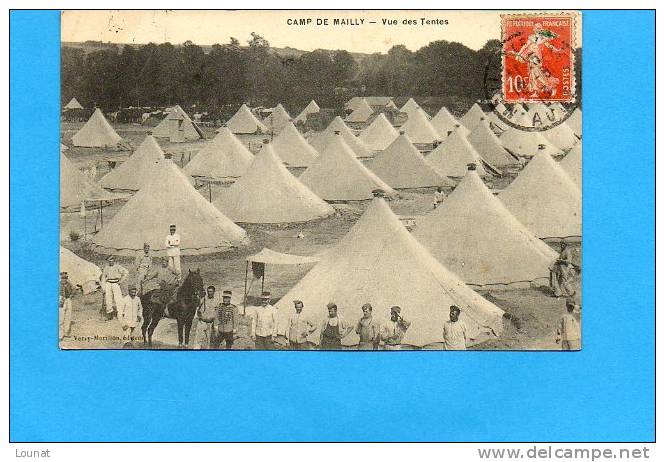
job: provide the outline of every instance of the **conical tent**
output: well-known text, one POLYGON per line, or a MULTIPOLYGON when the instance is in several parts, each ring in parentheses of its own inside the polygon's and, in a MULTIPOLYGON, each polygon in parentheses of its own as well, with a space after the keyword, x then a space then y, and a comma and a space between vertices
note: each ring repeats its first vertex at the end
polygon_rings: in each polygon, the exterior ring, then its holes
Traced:
POLYGON ((445 106, 442 106, 435 116, 430 121, 432 125, 436 130, 439 134, 441 140, 448 136, 448 132, 455 130, 455 126, 460 124, 452 115, 445 106))
POLYGON ((472 132, 481 120, 485 119, 485 114, 481 107, 475 102, 472 106, 460 120, 460 121, 465 127, 472 132))
POLYGON ((197 126, 180 106, 176 105, 169 110, 165 118, 153 129, 152 134, 154 137, 165 138, 172 138, 177 139, 181 142, 200 139, 205 137, 201 129, 197 126))
POLYGON ((402 112, 408 113, 407 114, 409 119, 411 119, 412 115, 418 111, 419 110, 423 111, 424 115, 428 120, 430 118, 428 114, 417 104, 413 98, 409 98, 409 100, 404 104, 400 110, 402 112))
POLYGON ((61 153, 60 156, 60 208, 73 208, 80 207, 84 201, 109 201, 121 198, 126 196, 114 194, 106 191, 96 184, 91 181, 87 176, 74 166, 65 155, 61 153))
POLYGON ((363 99, 358 106, 352 113, 348 115, 345 119, 346 122, 359 123, 363 123, 367 121, 371 117, 374 112, 367 102, 363 99))
POLYGON ((246 171, 254 158, 252 154, 230 130, 226 127, 222 127, 214 138, 206 143, 204 147, 197 154, 183 169, 185 173, 191 176, 219 180, 241 177, 246 171))
POLYGON ((96 265, 83 259, 64 247, 60 246, 60 259, 59 257, 60 271, 68 272, 68 278, 71 283, 82 288, 84 294, 92 293, 98 287, 101 275, 101 269, 96 265))
POLYGON ((428 119, 428 117, 422 109, 412 110, 407 121, 401 128, 409 137, 413 143, 420 144, 432 144, 441 138, 437 130, 432 125, 428 119))
POLYGON ((400 134, 390 146, 376 156, 369 164, 370 169, 385 182, 395 189, 428 187, 435 186, 455 186, 450 180, 441 176, 414 146, 406 134, 400 134))
POLYGON ((564 121, 542 132, 543 136, 554 145, 563 150, 569 149, 579 141, 574 132, 564 121))
POLYGON ((226 125, 231 132, 235 134, 243 134, 266 133, 268 131, 264 124, 256 118, 244 103, 233 116, 227 121, 226 125))
POLYGON ((507 152, 497 137, 492 131, 489 126, 487 120, 482 119, 467 137, 467 139, 484 160, 495 167, 500 168, 511 166, 518 165, 519 161, 507 152))
POLYGON ((362 200, 373 198, 372 190, 383 189, 387 195, 396 195, 396 192, 375 174, 368 169, 355 157, 354 153, 344 140, 341 134, 334 134, 327 146, 308 168, 302 174, 298 179, 324 200, 335 201, 362 200))
POLYGON ((115 131, 106 119, 100 109, 96 108, 89 120, 84 125, 72 138, 73 145, 79 147, 99 147, 114 146, 118 144, 122 139, 115 131))
POLYGON ((476 286, 503 285, 518 288, 533 282, 545 283, 549 281, 549 267, 557 258, 556 252, 526 229, 486 187, 476 171, 469 171, 464 178, 442 204, 419 221, 413 235, 422 244, 447 268, 459 276, 465 283, 476 286))
POLYGON ((372 150, 379 151, 386 149, 399 135, 397 131, 390 123, 383 113, 380 113, 361 133, 358 138, 367 146, 372 150))
POLYGON ((320 112, 320 108, 317 103, 312 99, 309 104, 304 108, 294 121, 295 122, 303 122, 303 123, 307 121, 307 116, 310 114, 314 114, 320 112))
POLYGON ((170 224, 175 224, 181 239, 181 255, 200 255, 224 251, 246 244, 247 234, 210 203, 190 184, 187 176, 169 159, 163 159, 156 164, 157 171, 150 177, 150 181, 142 188, 120 209, 107 226, 103 228, 94 238, 94 249, 97 253, 132 256, 143 248, 144 243, 148 243, 157 255, 164 254, 166 249, 165 240, 170 224))
POLYGON ((263 124, 270 132, 275 134, 280 133, 283 128, 289 123, 291 122, 291 117, 280 102, 276 107, 274 107, 271 114, 264 119, 263 124))
POLYGON ((523 157, 532 157, 542 150, 550 155, 554 156, 560 153, 560 149, 555 146, 551 143, 538 131, 532 131, 520 130, 513 127, 508 127, 506 131, 502 133, 499 139, 505 148, 514 154, 523 157))
POLYGON ((573 131, 578 137, 582 137, 582 112, 579 108, 575 108, 575 109, 568 119, 566 119, 566 123, 573 131))
POLYGON ((275 153, 270 144, 264 144, 262 148, 245 174, 230 187, 221 191, 212 202, 235 223, 294 223, 305 222, 322 218, 334 214, 334 209, 311 191, 289 172, 275 153))
POLYGON ((582 147, 580 142, 572 148, 560 162, 560 165, 564 171, 568 174, 576 185, 581 188, 582 182, 582 147))
POLYGON ((64 107, 64 109, 84 109, 83 107, 74 96, 64 107))
POLYGON ((468 164, 475 163, 479 175, 483 176, 487 174, 483 164, 483 161, 478 153, 464 136, 459 131, 455 131, 449 136, 430 153, 427 157, 428 162, 443 176, 452 177, 462 177, 466 174, 468 164))
POLYGON ((113 190, 122 190, 137 191, 143 187, 154 170, 157 162, 164 158, 164 153, 156 141, 151 135, 147 135, 143 141, 133 154, 124 162, 116 168, 112 170, 99 180, 98 184, 102 187, 113 190))
POLYGON ((355 136, 351 130, 338 115, 328 126, 325 130, 312 139, 311 144, 320 154, 326 149, 328 143, 332 141, 335 137, 335 132, 339 131, 345 142, 352 150, 355 154, 356 157, 365 158, 371 157, 373 154, 371 150, 359 139, 355 136))
MULTIPOLYGON (((333 248, 326 252, 319 263, 277 303, 278 333, 286 333, 286 323, 292 310, 292 300, 297 299, 303 301, 305 308, 312 318, 321 321, 327 316, 326 303, 331 302, 337 303, 339 315, 353 324, 361 315, 361 306, 366 303, 372 303, 374 318, 380 321, 387 320, 389 307, 397 305, 402 308, 401 316, 411 323, 401 343, 420 347, 442 341, 442 325, 448 318, 449 306, 455 304, 462 309, 461 317, 468 327, 468 344, 479 343, 502 332, 503 311, 475 292, 436 260, 407 230, 383 199, 375 198, 363 215, 347 234, 333 248)), ((342 342, 347 345, 358 344, 358 337, 354 330, 342 342)), ((319 331, 307 339, 318 344, 319 331)))
POLYGON ((314 159, 318 156, 318 152, 310 145, 290 121, 274 139, 271 145, 278 157, 289 167, 308 167, 314 159))
POLYGON ((548 155, 544 153, 539 153, 528 164, 512 183, 498 195, 508 209, 515 217, 538 237, 542 239, 551 238, 579 238, 581 234, 581 191, 564 170, 548 155))

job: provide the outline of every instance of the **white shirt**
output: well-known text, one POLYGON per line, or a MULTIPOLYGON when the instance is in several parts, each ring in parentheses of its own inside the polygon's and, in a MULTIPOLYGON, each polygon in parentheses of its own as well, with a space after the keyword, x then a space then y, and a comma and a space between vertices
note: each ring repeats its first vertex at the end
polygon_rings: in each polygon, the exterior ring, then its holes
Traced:
POLYGON ((277 310, 270 304, 264 307, 256 307, 252 314, 252 328, 251 330, 253 335, 257 335, 263 337, 273 336, 277 334, 277 325, 275 315, 277 310))
POLYGON ((459 320, 455 322, 449 321, 444 322, 443 332, 444 348, 446 350, 466 350, 467 328, 463 321, 459 320))
POLYGON ((174 233, 173 235, 169 234, 165 240, 165 245, 167 248, 166 252, 167 256, 180 256, 180 237, 178 233, 174 233))
POLYGON ((140 297, 139 296, 131 297, 130 295, 126 295, 123 299, 124 303, 122 305, 122 313, 119 313, 120 317, 124 319, 128 325, 134 326, 138 324, 138 318, 142 318, 142 313, 143 309, 140 297))

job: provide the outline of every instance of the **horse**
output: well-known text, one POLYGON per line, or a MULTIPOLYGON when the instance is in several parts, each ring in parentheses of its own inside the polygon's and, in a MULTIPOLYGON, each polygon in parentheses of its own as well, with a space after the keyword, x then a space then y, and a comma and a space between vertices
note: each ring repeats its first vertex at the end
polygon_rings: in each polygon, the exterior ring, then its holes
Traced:
POLYGON ((165 303, 160 301, 159 293, 160 289, 152 290, 141 296, 144 321, 142 326, 143 340, 149 349, 152 345, 152 335, 159 322, 164 315, 166 307, 168 310, 168 316, 177 320, 179 348, 188 348, 193 319, 205 293, 200 268, 194 271, 189 270, 186 278, 177 290, 175 299, 165 303))

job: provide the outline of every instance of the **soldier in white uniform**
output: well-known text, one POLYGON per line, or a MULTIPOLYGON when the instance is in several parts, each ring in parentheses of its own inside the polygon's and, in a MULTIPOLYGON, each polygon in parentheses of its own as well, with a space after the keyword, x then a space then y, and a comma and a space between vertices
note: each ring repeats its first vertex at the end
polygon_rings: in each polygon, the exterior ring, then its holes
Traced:
POLYGON ((172 224, 169 228, 169 233, 166 237, 165 241, 165 245, 167 249, 166 252, 168 258, 169 266, 175 270, 179 275, 181 274, 180 255, 180 243, 181 245, 180 235, 176 233, 176 225, 172 224))
POLYGON ((123 296, 121 288, 121 284, 127 277, 129 273, 125 268, 118 264, 115 264, 114 256, 108 256, 107 263, 102 270, 101 281, 101 286, 104 293, 105 311, 106 318, 110 320, 113 316, 113 312, 117 310, 123 302, 123 296))

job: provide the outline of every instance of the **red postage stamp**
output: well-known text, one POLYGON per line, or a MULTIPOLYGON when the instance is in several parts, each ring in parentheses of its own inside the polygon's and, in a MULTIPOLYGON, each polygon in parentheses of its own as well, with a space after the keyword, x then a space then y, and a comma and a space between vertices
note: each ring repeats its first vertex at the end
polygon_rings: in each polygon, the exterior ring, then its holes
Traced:
POLYGON ((536 13, 501 15, 503 53, 502 66, 502 89, 505 102, 573 102, 575 98, 575 75, 574 71, 575 59, 575 15, 570 13, 546 14, 536 13))

